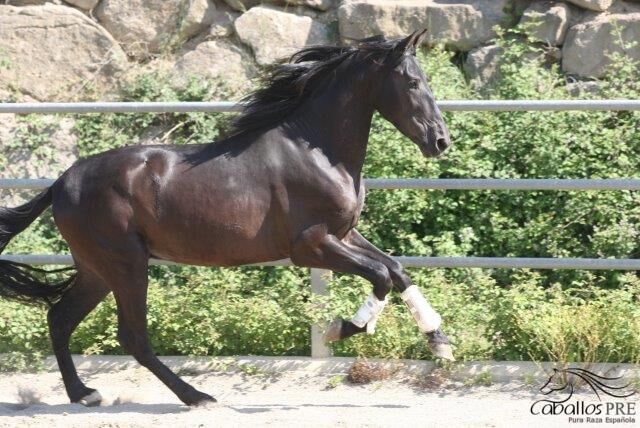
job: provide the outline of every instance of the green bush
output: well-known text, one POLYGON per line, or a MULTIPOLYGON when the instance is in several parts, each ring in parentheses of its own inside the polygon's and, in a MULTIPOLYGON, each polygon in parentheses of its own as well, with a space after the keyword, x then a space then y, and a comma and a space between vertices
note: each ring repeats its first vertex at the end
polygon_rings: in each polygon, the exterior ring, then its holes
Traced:
MULTIPOLYGON (((640 330, 638 298, 640 292, 636 275, 610 271, 558 271, 454 269, 412 269, 409 273, 442 314, 460 359, 639 361, 640 330)), ((376 190, 368 194, 359 230, 375 244, 392 254, 450 256, 603 257, 638 258, 640 207, 637 192, 619 191, 597 192, 452 191, 376 190)), ((331 282, 329 299, 309 295, 307 272, 301 269, 267 268, 206 269, 157 267, 150 269, 149 328, 154 348, 160 354, 215 355, 241 354, 298 355, 309 354, 309 323, 351 316, 372 288, 362 278, 338 275, 331 282)), ((640 165, 640 113, 634 112, 473 113, 445 113, 455 146, 439 161, 425 159, 414 145, 378 116, 374 117, 364 174, 368 177, 593 178, 637 176, 640 165)), ((500 41, 507 51, 500 66, 500 80, 482 94, 472 91, 448 51, 437 48, 419 55, 437 99, 481 98, 569 98, 562 73, 541 63, 540 49, 506 36, 500 41)), ((77 116, 78 151, 84 156, 147 139, 180 143, 210 142, 225 132, 229 116, 217 114, 115 114, 77 116)), ((334 345, 335 354, 430 359, 426 344, 397 296, 393 296, 374 336, 360 336, 334 345)), ((43 310, 2 301, 0 305, 0 352, 50 352, 43 310)), ((79 326, 72 343, 73 352, 120 353, 113 300, 107 299, 79 326)), ((195 80, 183 90, 172 89, 163 75, 145 75, 123 89, 123 100, 201 100, 225 98, 219 87, 195 80)), ((50 214, 45 216, 11 243, 6 253, 43 253, 68 251, 54 227, 50 214)), ((639 98, 640 69, 618 56, 609 76, 600 82, 602 98, 639 98)), ((11 147, 30 147, 39 141, 22 132, 11 147)))
MULTIPOLYGON (((215 113, 192 113, 166 113, 154 114, 150 113, 92 114, 78 115, 75 130, 78 137, 78 149, 80 156, 85 157, 111 149, 128 145, 134 145, 146 140, 177 144, 196 143, 207 143, 215 140, 228 125, 227 115, 215 113)), ((205 101, 212 98, 227 99, 229 93, 224 87, 212 82, 196 78, 192 78, 185 88, 177 89, 172 86, 170 76, 155 72, 137 77, 133 82, 126 83, 121 89, 121 101, 205 101)))
MULTIPOLYGON (((308 280, 301 269, 266 268, 262 269, 248 268, 214 270, 202 268, 164 268, 154 268, 148 299, 148 323, 151 340, 155 351, 163 355, 232 355, 236 354, 283 355, 305 355, 310 347, 309 326, 305 303, 309 297, 308 280)), ((79 328, 74 337, 71 350, 80 353, 84 352, 113 354, 122 352, 116 337, 117 330, 114 299, 109 299, 96 310, 79 328)))
MULTIPOLYGON (((633 274, 623 275, 623 286, 615 291, 593 287, 581 289, 564 289, 558 284, 544 288, 542 275, 520 269, 514 274, 519 280, 510 288, 499 287, 489 273, 480 269, 433 270, 412 268, 409 272, 443 317, 445 330, 454 343, 457 358, 463 360, 531 360, 640 362, 640 280, 633 274)), ((309 296, 308 277, 303 269, 273 268, 251 268, 221 269, 155 267, 153 271, 148 310, 149 331, 154 349, 159 355, 308 355, 310 351, 309 324, 353 315, 370 289, 370 285, 362 279, 344 275, 332 280, 327 298, 309 296)), ((379 322, 375 335, 360 335, 333 345, 335 355, 355 355, 367 357, 431 359, 425 338, 418 331, 410 315, 397 295, 393 295, 379 322)), ((15 351, 29 356, 50 353, 44 309, 3 302, 0 306, 0 353, 15 351)), ((81 324, 73 337, 71 348, 74 353, 119 354, 123 352, 117 340, 115 304, 110 296, 81 324)))
POLYGON ((495 315, 490 322, 489 330, 494 333, 494 356, 498 359, 512 360, 525 359, 561 361, 566 362, 586 361, 590 362, 613 361, 640 362, 640 313, 640 282, 635 274, 626 274, 621 277, 622 287, 616 290, 609 290, 593 287, 565 290, 558 284, 545 289, 530 278, 508 289, 503 289, 499 298, 493 305, 495 315))

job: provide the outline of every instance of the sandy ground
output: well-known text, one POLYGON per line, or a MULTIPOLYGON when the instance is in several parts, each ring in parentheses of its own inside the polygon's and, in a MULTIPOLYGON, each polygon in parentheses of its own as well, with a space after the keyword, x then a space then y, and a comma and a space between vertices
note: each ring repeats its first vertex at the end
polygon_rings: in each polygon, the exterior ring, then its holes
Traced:
MULTIPOLYGON (((79 370, 89 386, 99 389, 105 399, 103 406, 90 408, 68 403, 58 372, 54 371, 35 374, 0 374, 0 426, 55 427, 156 427, 263 426, 359 426, 450 427, 590 426, 585 423, 568 423, 568 416, 531 416, 530 405, 540 397, 535 386, 526 386, 520 383, 496 384, 489 386, 468 386, 453 382, 437 385, 412 377, 400 376, 362 386, 339 383, 334 375, 318 375, 301 372, 272 373, 232 370, 203 373, 181 373, 184 379, 217 398, 218 404, 200 408, 190 408, 181 404, 171 392, 145 369, 136 367, 118 370, 102 371, 79 370), (331 387, 332 377, 337 386, 331 387)), ((614 425, 618 427, 634 426, 626 423, 614 425)), ((592 396, 584 398, 593 401, 592 396)))

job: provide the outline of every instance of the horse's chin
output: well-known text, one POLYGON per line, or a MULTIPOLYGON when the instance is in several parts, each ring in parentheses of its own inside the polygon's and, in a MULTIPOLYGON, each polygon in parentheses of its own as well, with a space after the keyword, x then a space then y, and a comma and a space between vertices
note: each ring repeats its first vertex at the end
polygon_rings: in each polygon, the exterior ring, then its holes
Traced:
POLYGON ((428 158, 436 158, 440 156, 444 153, 445 150, 441 150, 434 144, 417 143, 420 149, 420 150, 423 155, 424 156, 428 158))

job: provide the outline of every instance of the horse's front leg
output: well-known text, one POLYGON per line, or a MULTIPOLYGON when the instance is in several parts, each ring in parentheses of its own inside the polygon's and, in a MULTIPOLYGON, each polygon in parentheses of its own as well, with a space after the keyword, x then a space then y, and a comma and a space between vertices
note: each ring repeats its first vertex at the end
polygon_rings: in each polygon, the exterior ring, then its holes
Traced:
MULTIPOLYGON (((394 286, 406 303, 421 331, 426 334, 429 346, 435 356, 450 360, 454 360, 449 340, 440 327, 441 321, 439 314, 433 309, 406 272, 401 264, 373 245, 353 228, 343 240, 346 245, 360 252, 370 258, 384 264, 388 270, 394 286)), ((340 340, 360 332, 364 333, 365 329, 354 329, 353 321, 337 320, 327 330, 327 340, 340 340)))
POLYGON ((340 339, 357 333, 366 331, 370 333, 374 331, 376 321, 386 303, 386 296, 391 291, 393 284, 389 270, 385 264, 370 257, 358 248, 349 245, 335 236, 325 232, 325 228, 321 226, 315 226, 304 231, 293 245, 290 257, 293 263, 299 266, 321 268, 343 273, 356 274, 366 279, 373 284, 373 291, 350 322, 344 322, 339 329, 340 339))

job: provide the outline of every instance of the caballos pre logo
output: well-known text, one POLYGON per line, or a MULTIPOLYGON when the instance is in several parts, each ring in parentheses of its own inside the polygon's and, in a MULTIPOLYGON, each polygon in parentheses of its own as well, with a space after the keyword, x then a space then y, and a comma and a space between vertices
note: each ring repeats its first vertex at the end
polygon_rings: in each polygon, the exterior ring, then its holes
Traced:
POLYGON ((547 397, 533 403, 530 410, 533 415, 543 415, 568 416, 568 423, 625 423, 636 424, 636 402, 626 399, 637 393, 629 384, 617 385, 622 377, 605 377, 581 368, 569 368, 564 370, 553 369, 552 375, 539 390, 547 397), (595 394, 596 401, 571 400, 574 393, 574 384, 580 380, 595 394))

